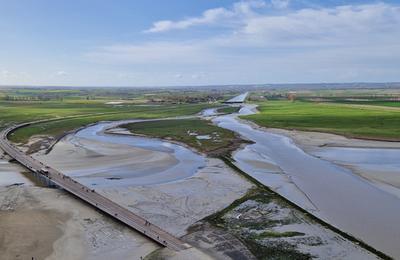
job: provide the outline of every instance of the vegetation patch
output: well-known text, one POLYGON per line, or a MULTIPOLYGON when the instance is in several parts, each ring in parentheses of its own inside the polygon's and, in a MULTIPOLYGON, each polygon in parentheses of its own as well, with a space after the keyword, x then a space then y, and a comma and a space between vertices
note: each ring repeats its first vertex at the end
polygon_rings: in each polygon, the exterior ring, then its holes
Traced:
POLYGON ((385 110, 378 107, 353 107, 345 105, 329 103, 320 103, 296 101, 297 102, 281 101, 268 101, 260 103, 259 110, 261 113, 242 117, 242 118, 250 120, 262 126, 274 128, 293 129, 334 133, 350 137, 371 139, 395 141, 400 141, 400 111, 392 110, 385 110))
POLYGON ((48 135, 57 138, 74 129, 100 121, 111 121, 136 118, 140 119, 159 118, 188 115, 197 113, 211 105, 205 104, 170 105, 154 106, 139 106, 117 107, 107 106, 103 104, 87 105, 87 109, 83 109, 80 105, 75 105, 70 108, 71 104, 66 106, 60 106, 57 108, 46 108, 46 106, 39 106, 35 109, 38 111, 37 115, 33 114, 34 118, 25 118, 25 113, 29 112, 26 110, 22 110, 17 113, 14 110, 13 114, 16 116, 12 118, 17 122, 30 121, 42 119, 57 119, 59 120, 45 122, 31 125, 17 130, 12 134, 10 139, 14 142, 20 143, 24 143, 28 142, 29 138, 34 135, 48 135), (78 117, 70 118, 65 117, 79 115, 78 117), (100 111, 94 114, 93 111, 100 111))
POLYGON ((290 237, 300 236, 304 236, 305 234, 301 232, 291 231, 282 232, 270 231, 265 231, 261 233, 256 235, 255 239, 272 238, 290 237))
POLYGON ((295 231, 278 232, 273 230, 274 227, 279 227, 292 224, 299 222, 289 205, 273 194, 262 188, 253 188, 245 196, 235 201, 229 206, 223 210, 205 218, 211 224, 226 230, 240 239, 247 247, 257 259, 312 259, 311 255, 299 251, 294 243, 290 243, 284 239, 299 236, 300 237, 306 234, 295 231))
POLYGON ((152 121, 133 123, 120 126, 125 128, 135 134, 143 135, 166 139, 185 143, 189 146, 194 148, 199 151, 207 154, 211 156, 217 156, 227 154, 237 149, 240 144, 244 142, 244 140, 240 139, 234 132, 220 128, 214 125, 209 121, 196 118, 191 119, 185 119, 163 120, 152 121))

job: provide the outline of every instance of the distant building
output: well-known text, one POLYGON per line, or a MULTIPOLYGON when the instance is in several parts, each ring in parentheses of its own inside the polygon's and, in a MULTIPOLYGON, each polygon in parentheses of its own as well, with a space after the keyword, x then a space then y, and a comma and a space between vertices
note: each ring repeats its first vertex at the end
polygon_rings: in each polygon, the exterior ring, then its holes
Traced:
POLYGON ((287 96, 288 100, 293 102, 294 100, 295 102, 296 96, 296 92, 292 92, 294 91, 290 92, 287 94, 287 96))

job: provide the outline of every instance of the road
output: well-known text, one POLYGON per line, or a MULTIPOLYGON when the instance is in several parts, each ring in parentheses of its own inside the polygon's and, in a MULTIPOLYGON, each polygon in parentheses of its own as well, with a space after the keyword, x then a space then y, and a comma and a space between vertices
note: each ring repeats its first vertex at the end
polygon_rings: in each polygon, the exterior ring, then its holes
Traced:
POLYGON ((20 150, 8 140, 8 135, 15 130, 29 125, 44 121, 34 121, 36 122, 26 123, 10 127, 4 130, 0 134, 0 148, 4 150, 7 154, 31 171, 41 174, 58 186, 71 193, 79 198, 127 225, 161 245, 165 246, 173 250, 178 251, 190 248, 191 246, 170 234, 162 229, 107 198, 96 192, 95 190, 83 185, 53 168, 50 167, 37 160, 20 150))

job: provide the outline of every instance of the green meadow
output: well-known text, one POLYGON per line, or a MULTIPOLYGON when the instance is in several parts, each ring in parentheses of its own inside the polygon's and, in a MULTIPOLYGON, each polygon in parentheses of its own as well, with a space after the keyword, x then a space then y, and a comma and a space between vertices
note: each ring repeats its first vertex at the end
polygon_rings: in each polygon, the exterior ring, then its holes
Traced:
POLYGON ((241 140, 235 136, 234 132, 215 126, 209 121, 204 120, 197 118, 191 119, 161 120, 154 121, 141 122, 124 125, 122 127, 126 128, 135 134, 145 135, 160 138, 182 142, 194 148, 199 151, 212 155, 219 155, 232 150, 240 144, 241 140), (200 139, 196 136, 206 136, 210 139, 200 139))
POLYGON ((66 132, 95 122, 107 120, 107 121, 137 118, 139 119, 172 117, 195 114, 211 105, 205 104, 191 104, 169 105, 148 105, 144 106, 140 105, 107 105, 103 103, 93 102, 80 102, 33 102, 29 103, 23 102, 8 102, 10 103, 1 102, 0 107, 2 114, 0 117, 2 128, 14 123, 26 122, 44 119, 55 119, 55 121, 35 124, 18 130, 10 137, 13 142, 23 143, 27 142, 30 136, 39 134, 44 135, 58 136, 62 135, 66 132), (76 118, 67 118, 72 116, 76 118))
POLYGON ((259 114, 245 116, 242 118, 250 120, 262 126, 274 128, 293 129, 334 133, 350 137, 399 141, 400 139, 400 111, 383 109, 378 107, 353 107, 345 105, 330 103, 324 103, 306 102, 298 101, 294 102, 286 101, 267 101, 259 103, 259 114))

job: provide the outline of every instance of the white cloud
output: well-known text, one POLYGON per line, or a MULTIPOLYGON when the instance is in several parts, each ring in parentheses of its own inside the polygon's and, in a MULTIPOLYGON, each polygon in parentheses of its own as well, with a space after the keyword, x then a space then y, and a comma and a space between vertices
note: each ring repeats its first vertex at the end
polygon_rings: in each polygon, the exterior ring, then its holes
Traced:
POLYGON ((55 74, 56 76, 63 77, 68 75, 68 73, 64 71, 60 70, 62 71, 57 71, 55 74))
MULTIPOLYGON (((339 44, 351 44, 377 40, 381 42, 388 38, 392 39, 399 36, 400 28, 400 6, 382 3, 361 5, 348 5, 329 8, 305 8, 297 10, 289 10, 279 14, 256 12, 259 8, 265 6, 265 2, 261 1, 236 2, 230 9, 220 8, 206 10, 201 17, 187 19, 179 21, 163 21, 157 22, 146 32, 164 32, 176 29, 188 29, 193 26, 206 25, 212 24, 229 29, 231 31, 220 36, 216 36, 210 40, 228 44, 232 46, 237 45, 283 46, 306 45, 311 46, 339 44)), ((289 4, 289 0, 272 0, 271 4, 276 8, 286 8, 289 4)), ((211 41, 208 39, 202 42, 211 41)))
MULTIPOLYGON (((268 45, 272 42, 278 45, 286 46, 288 43, 292 45, 306 42, 317 45, 322 43, 331 44, 341 42, 346 39, 359 42, 364 41, 376 40, 380 41, 378 35, 388 38, 398 37, 400 30, 400 7, 387 4, 380 3, 378 4, 365 5, 341 6, 332 8, 318 9, 303 9, 283 15, 272 16, 268 15, 255 17, 247 20, 245 25, 240 30, 241 33, 254 39, 258 39, 268 45)), ((346 43, 351 45, 351 42, 346 43)))
POLYGON ((200 18, 190 18, 182 21, 167 23, 165 27, 153 26, 154 32, 188 28, 195 25, 208 25, 218 20, 218 25, 226 29, 223 33, 199 40, 189 39, 178 41, 173 38, 169 40, 145 42, 133 44, 119 44, 97 48, 86 55, 93 61, 130 67, 142 73, 140 77, 150 77, 161 81, 165 84, 216 83, 280 82, 285 81, 311 81, 360 80, 389 81, 398 78, 398 69, 400 65, 400 48, 398 42, 400 38, 400 6, 382 3, 363 5, 350 5, 327 8, 310 7, 296 10, 288 9, 264 13, 246 2, 239 2, 230 9, 219 8, 214 14, 206 14, 207 10, 200 18), (148 75, 150 70, 154 76, 148 75), (176 70, 180 73, 175 75, 176 70), (203 71, 204 75, 198 72, 203 71))
POLYGON ((12 74, 7 70, 3 70, 0 72, 0 76, 4 78, 6 78, 10 76, 12 74))
POLYGON ((283 9, 288 7, 290 3, 290 0, 271 0, 271 3, 273 7, 279 9, 283 9))
POLYGON ((164 32, 176 29, 186 29, 190 27, 202 25, 208 25, 223 21, 224 25, 228 25, 227 20, 232 20, 229 23, 235 22, 231 19, 235 19, 255 14, 254 13, 254 9, 260 8, 265 6, 265 2, 258 0, 254 0, 250 1, 237 2, 229 9, 223 8, 219 8, 209 9, 203 12, 203 14, 199 17, 193 17, 178 21, 164 20, 155 22, 150 29, 145 30, 145 32, 150 33, 164 32))

